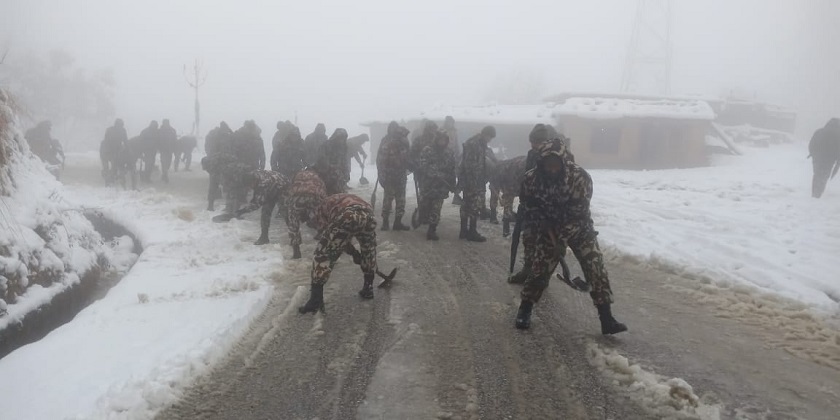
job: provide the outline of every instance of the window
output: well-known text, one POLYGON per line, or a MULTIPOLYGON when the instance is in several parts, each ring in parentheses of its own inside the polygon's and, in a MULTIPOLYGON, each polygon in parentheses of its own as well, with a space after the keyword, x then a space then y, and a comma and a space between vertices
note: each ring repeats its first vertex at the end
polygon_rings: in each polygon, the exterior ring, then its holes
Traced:
POLYGON ((593 127, 590 144, 590 152, 597 154, 615 154, 619 153, 621 140, 621 128, 617 125, 600 125, 593 127))

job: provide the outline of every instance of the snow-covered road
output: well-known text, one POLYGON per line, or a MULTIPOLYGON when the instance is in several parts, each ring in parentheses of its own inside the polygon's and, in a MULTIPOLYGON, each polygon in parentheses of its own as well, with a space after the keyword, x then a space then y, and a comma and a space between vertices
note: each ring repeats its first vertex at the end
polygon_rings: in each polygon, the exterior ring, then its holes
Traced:
MULTIPOLYGON (((146 251, 128 276, 106 296, 40 342, 22 348, 0 361, 0 384, 0 405, 3 419, 108 418, 147 419, 174 402, 162 418, 566 418, 776 418, 832 419, 840 409, 840 337, 837 310, 840 234, 840 184, 831 185, 822 201, 808 197, 810 171, 799 146, 784 146, 717 160, 712 168, 645 172, 593 171, 595 194, 592 210, 606 251, 618 302, 616 312, 632 331, 615 339, 601 339, 589 299, 555 283, 538 309, 533 330, 522 335, 511 328, 519 290, 504 283, 508 245, 495 226, 481 226, 493 240, 483 245, 457 242, 457 209, 447 205, 440 243, 430 244, 417 232, 380 234, 380 264, 402 267, 397 286, 370 302, 358 302, 359 270, 347 261, 339 264, 328 288, 328 316, 299 317, 294 310, 307 291, 309 261, 283 261, 289 253, 283 223, 273 223, 270 246, 253 247, 258 231, 257 215, 225 225, 211 224, 205 207, 206 174, 198 171, 173 175, 173 183, 131 193, 101 188, 96 155, 75 156, 65 175, 69 200, 98 209, 136 232, 146 251)), ((368 199, 373 185, 352 191, 368 199)))

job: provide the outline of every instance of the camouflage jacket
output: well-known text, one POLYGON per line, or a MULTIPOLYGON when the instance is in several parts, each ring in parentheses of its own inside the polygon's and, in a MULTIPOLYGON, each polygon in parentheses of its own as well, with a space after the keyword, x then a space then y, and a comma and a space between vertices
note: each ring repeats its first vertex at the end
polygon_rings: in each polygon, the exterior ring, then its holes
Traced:
POLYGON ((459 185, 465 190, 482 192, 486 190, 487 174, 487 146, 482 140, 480 134, 472 137, 464 143, 459 176, 459 185))
POLYGON ((331 225, 343 223, 342 217, 345 211, 351 207, 355 207, 362 211, 367 211, 372 213, 372 208, 365 200, 355 195, 344 193, 331 195, 325 198, 317 208, 313 219, 315 226, 319 232, 323 231, 331 225))
POLYGON ((320 157, 316 166, 320 175, 325 178, 347 182, 350 178, 350 162, 347 158, 347 150, 346 139, 331 139, 321 145, 320 157))
POLYGON ((313 195, 321 198, 326 197, 326 187, 324 182, 314 170, 307 169, 299 172, 295 175, 289 193, 290 196, 308 195, 313 195))
POLYGON ((409 155, 409 168, 412 172, 416 171, 420 164, 419 160, 423 150, 428 146, 433 145, 436 131, 432 131, 430 132, 425 132, 413 140, 411 143, 409 155))
POLYGON ((430 145, 423 149, 420 157, 418 171, 421 175, 420 187, 424 195, 429 195, 433 198, 447 198, 450 191, 456 190, 456 175, 457 165, 452 151, 447 148, 441 148, 434 145, 430 145))
POLYGON ((515 158, 502 161, 495 165, 491 172, 489 181, 491 190, 497 190, 502 191, 506 194, 519 195, 520 189, 526 170, 527 156, 520 156, 515 158))
POLYGON ((521 185, 519 212, 523 212, 524 224, 536 224, 545 228, 559 229, 563 240, 570 237, 576 232, 587 230, 594 230, 590 212, 590 202, 593 192, 593 186, 591 178, 585 170, 573 162, 567 162, 559 180, 551 180, 542 175, 540 167, 527 171, 521 185))
POLYGON ((378 174, 380 180, 387 183, 387 181, 404 179, 407 175, 409 168, 409 154, 410 146, 407 137, 396 134, 386 136, 382 139, 378 150, 376 159, 378 174))
POLYGON ((303 140, 299 138, 294 138, 288 137, 279 144, 272 156, 272 165, 274 170, 280 172, 289 177, 294 177, 294 175, 305 168, 305 152, 303 140))
POLYGON ((273 202, 278 203, 287 192, 291 184, 290 179, 281 173, 267 170, 257 169, 249 173, 254 182, 253 187, 254 192, 252 199, 248 205, 238 211, 241 213, 245 213, 253 211, 260 207, 267 202, 273 202))
POLYGON ((211 174, 216 174, 220 175, 222 185, 226 188, 240 188, 246 186, 246 178, 250 172, 255 170, 248 165, 241 162, 233 155, 229 153, 217 153, 213 155, 204 157, 201 162, 203 169, 211 174))
MULTIPOLYGON (((556 144, 561 143, 566 146, 564 148, 566 151, 565 155, 568 161, 574 162, 574 156, 569 149, 569 139, 561 135, 559 137, 549 140, 550 143, 556 144)), ((527 153, 526 167, 526 171, 535 168, 540 155, 539 151, 532 149, 527 153)))

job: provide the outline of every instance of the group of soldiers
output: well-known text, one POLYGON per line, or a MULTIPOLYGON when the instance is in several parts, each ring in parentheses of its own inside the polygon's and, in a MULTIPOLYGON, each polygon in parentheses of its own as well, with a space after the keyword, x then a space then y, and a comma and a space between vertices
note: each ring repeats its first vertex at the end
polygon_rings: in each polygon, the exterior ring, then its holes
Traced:
POLYGON ((349 139, 346 129, 337 128, 329 138, 322 123, 304 140, 298 127, 287 121, 278 123, 269 162, 272 170, 266 170, 259 129, 250 121, 235 133, 223 122, 207 136, 207 154, 201 165, 210 175, 208 210, 224 189, 226 200, 224 211, 212 219, 217 222, 225 222, 261 208, 261 234, 255 245, 267 244, 269 227, 276 207, 286 222, 294 259, 301 258, 301 223, 316 229, 317 245, 312 259, 310 298, 299 310, 302 314, 324 310, 323 289, 337 260, 344 253, 350 254, 363 271, 363 285, 358 295, 366 299, 373 298, 373 280, 377 274, 389 285, 394 273, 385 276, 376 267, 376 229, 404 231, 411 229, 404 222, 408 173, 414 174, 419 203, 415 225, 427 224, 427 240, 439 240, 437 233, 442 205, 451 193, 462 194, 460 238, 473 242, 487 241, 475 228, 484 208, 488 182, 491 190, 490 221, 496 220, 496 205, 503 205, 503 235, 510 235, 510 223, 516 222, 515 236, 521 232, 525 250, 525 267, 508 281, 523 286, 515 327, 529 329, 533 307, 540 299, 554 270, 562 262, 568 246, 580 262, 591 297, 598 310, 603 334, 616 334, 628 329, 611 314, 612 293, 589 210, 592 188, 591 178, 574 160, 566 139, 548 126, 537 124, 530 136, 531 150, 527 156, 497 162, 487 147, 497 134, 492 126, 485 127, 458 147, 454 120, 447 118, 442 129, 430 121, 425 123, 420 134, 410 141, 410 130, 392 121, 377 153, 378 183, 385 190, 381 226, 377 222, 372 205, 357 195, 347 193, 351 159, 355 158, 363 167, 366 156, 361 146, 369 139, 364 135, 349 139), (516 196, 520 198, 519 210, 514 213, 513 205, 516 196), (253 192, 250 203, 244 203, 249 191, 253 192))
POLYGON ((167 118, 159 126, 157 121, 153 121, 136 136, 129 139, 123 120, 117 118, 113 125, 106 130, 104 137, 100 144, 100 158, 102 166, 102 175, 107 185, 119 183, 126 189, 129 181, 132 189, 136 189, 138 176, 143 183, 151 183, 154 170, 159 156, 161 179, 164 183, 169 183, 169 172, 172 168, 176 173, 184 162, 184 171, 190 171, 193 151, 197 148, 196 136, 191 135, 179 136, 167 118))

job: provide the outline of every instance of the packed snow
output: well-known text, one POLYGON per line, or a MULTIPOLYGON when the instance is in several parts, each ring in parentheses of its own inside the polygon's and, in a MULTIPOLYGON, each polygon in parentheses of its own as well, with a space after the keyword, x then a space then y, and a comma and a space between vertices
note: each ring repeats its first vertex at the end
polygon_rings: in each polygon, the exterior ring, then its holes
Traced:
POLYGON ((818 200, 810 197, 811 165, 805 145, 800 143, 763 148, 744 147, 744 156, 717 156, 710 168, 637 172, 596 170, 591 172, 595 187, 592 208, 602 244, 613 246, 625 253, 699 275, 720 284, 737 284, 751 286, 808 304, 817 310, 838 313, 840 298, 840 259, 836 255, 840 242, 840 180, 831 182, 824 197, 818 200))
MULTIPOLYGON (((163 406, 174 401, 182 388, 204 373, 231 348, 269 301, 275 281, 282 279, 282 260, 280 245, 252 246, 259 227, 252 221, 236 221, 221 225, 212 224, 201 203, 149 189, 136 193, 98 187, 67 187, 67 201, 86 203, 135 233, 144 247, 144 252, 128 274, 105 297, 86 308, 71 322, 55 330, 42 340, 21 348, 0 360, 0 377, 16 379, 0 381, 0 404, 3 408, 2 418, 17 419, 101 418, 149 418, 163 406)), ((113 248, 115 252, 133 245, 128 238, 117 238, 113 248)), ((127 260, 116 257, 117 263, 128 264, 127 260)), ((191 176, 206 176, 195 171, 191 176)))

